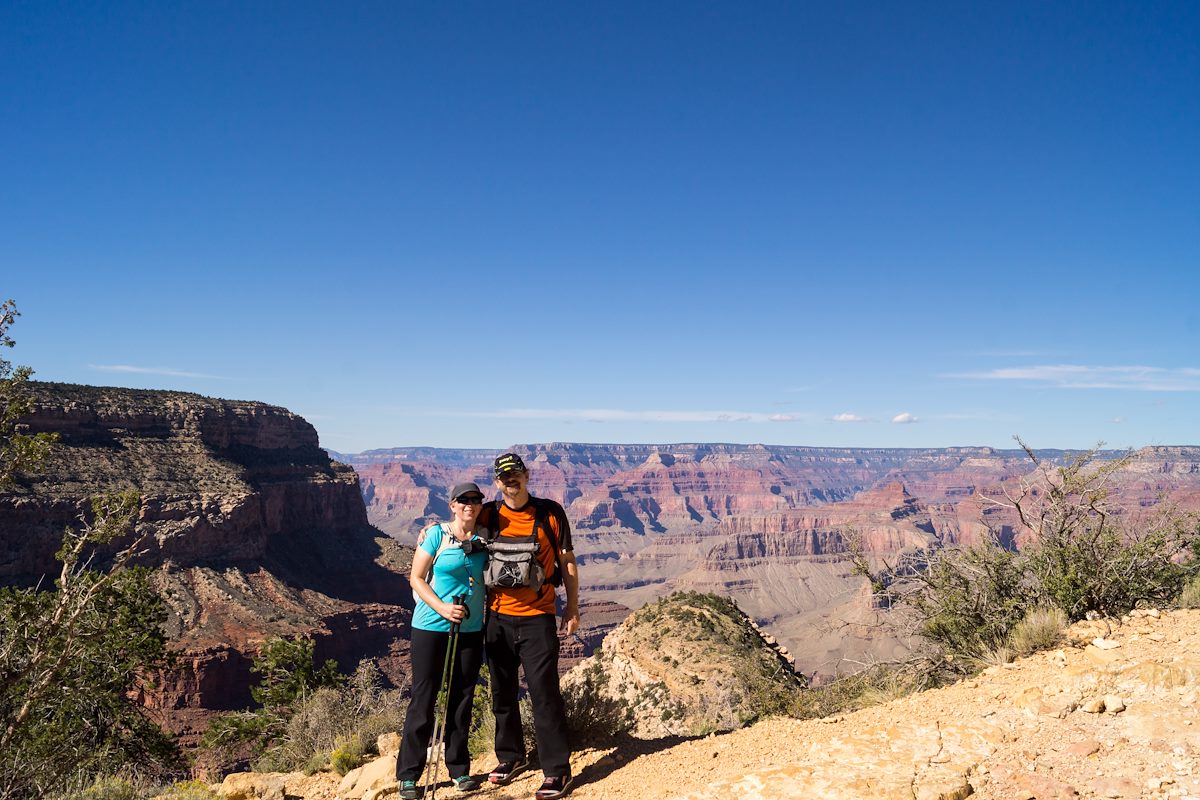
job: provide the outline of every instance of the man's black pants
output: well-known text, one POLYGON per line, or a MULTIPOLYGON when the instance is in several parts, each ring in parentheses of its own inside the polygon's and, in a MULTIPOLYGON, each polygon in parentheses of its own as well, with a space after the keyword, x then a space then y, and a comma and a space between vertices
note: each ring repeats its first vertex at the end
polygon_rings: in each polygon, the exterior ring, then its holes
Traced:
POLYGON ((502 762, 526 758, 518 698, 518 667, 523 666, 533 711, 538 754, 543 773, 549 777, 570 775, 570 745, 558 672, 559 643, 555 615, 515 616, 489 612, 486 630, 486 650, 492 684, 493 708, 496 720, 495 747, 497 758, 502 762))
MULTIPOLYGON (((419 780, 424 768, 433 728, 436 699, 441 683, 450 633, 413 629, 411 635, 412 687, 396 769, 397 780, 419 780)), ((471 633, 459 632, 457 650, 451 672, 452 676, 445 732, 445 763, 449 775, 455 778, 470 773, 470 758, 467 742, 470 724, 473 698, 482 660, 483 631, 471 633)))

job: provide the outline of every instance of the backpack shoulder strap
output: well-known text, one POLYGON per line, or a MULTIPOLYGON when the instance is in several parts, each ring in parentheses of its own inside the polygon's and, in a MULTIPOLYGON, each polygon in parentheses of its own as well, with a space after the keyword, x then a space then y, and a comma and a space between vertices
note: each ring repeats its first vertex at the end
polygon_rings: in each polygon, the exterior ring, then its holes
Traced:
POLYGON ((499 537, 500 533, 500 522, 501 518, 500 509, 503 501, 499 498, 491 502, 491 515, 490 524, 485 529, 486 531, 485 542, 489 544, 499 537))
POLYGON ((531 496, 531 502, 534 507, 534 529, 535 535, 539 526, 543 529, 551 545, 553 556, 553 572, 551 576, 553 585, 557 585, 561 579, 559 565, 559 549, 558 538, 548 519, 549 513, 548 502, 542 499, 531 496))
POLYGON ((429 528, 430 534, 436 528, 440 537, 439 543, 431 560, 426 579, 428 581, 433 572, 437 560, 443 552, 451 546, 451 541, 452 537, 446 535, 447 533, 445 523, 440 523, 429 528))

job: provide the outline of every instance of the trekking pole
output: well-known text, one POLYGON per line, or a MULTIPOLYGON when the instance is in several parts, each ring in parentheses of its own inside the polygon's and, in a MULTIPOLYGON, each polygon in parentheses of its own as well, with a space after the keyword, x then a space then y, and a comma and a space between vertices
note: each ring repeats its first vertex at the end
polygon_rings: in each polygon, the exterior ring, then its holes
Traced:
MULTIPOLYGON (((431 765, 427 766, 427 774, 423 794, 432 800, 436 800, 436 791, 439 771, 442 760, 442 750, 450 702, 450 691, 458 641, 460 622, 453 622, 451 626, 447 647, 439 696, 445 696, 440 709, 435 705, 435 714, 434 727, 431 739, 433 751, 431 765)), ((453 605, 462 607, 466 595, 460 595, 453 598, 453 605)))

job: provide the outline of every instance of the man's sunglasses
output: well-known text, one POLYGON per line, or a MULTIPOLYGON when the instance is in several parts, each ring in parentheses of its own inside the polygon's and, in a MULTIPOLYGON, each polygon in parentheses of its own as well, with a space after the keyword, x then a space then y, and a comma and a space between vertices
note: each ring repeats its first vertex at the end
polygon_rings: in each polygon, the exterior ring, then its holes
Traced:
POLYGON ((471 505, 483 503, 483 497, 480 495, 464 495, 456 498, 456 502, 471 505))

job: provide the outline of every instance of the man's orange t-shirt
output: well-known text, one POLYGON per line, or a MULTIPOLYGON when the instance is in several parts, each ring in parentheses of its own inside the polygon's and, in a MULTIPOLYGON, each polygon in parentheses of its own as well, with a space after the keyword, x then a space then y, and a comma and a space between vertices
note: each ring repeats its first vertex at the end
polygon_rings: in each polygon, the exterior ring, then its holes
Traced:
MULTIPOLYGON (((538 557, 547 578, 540 590, 528 588, 489 588, 488 603, 492 612, 516 616, 532 616, 555 613, 555 588, 549 581, 558 571, 558 557, 543 527, 538 525, 538 557)), ((561 505, 554 501, 540 498, 527 503, 522 509, 513 510, 502 502, 485 505, 477 523, 494 532, 498 529, 500 537, 529 537, 535 526, 534 502, 544 504, 545 523, 554 531, 559 549, 564 552, 572 550, 570 527, 561 505)))

